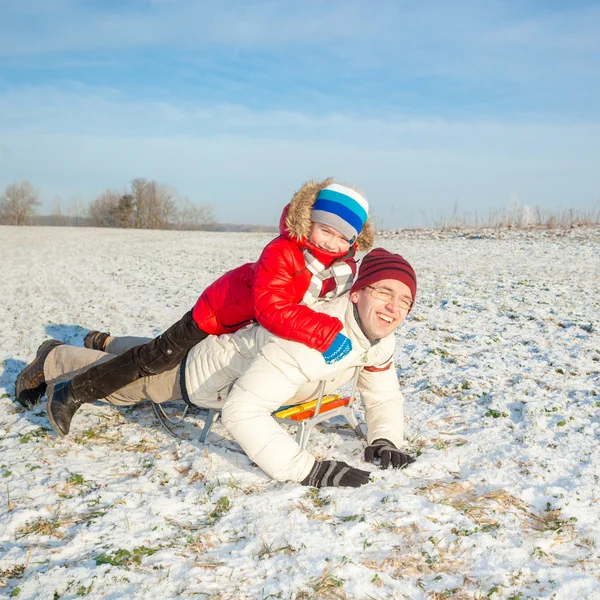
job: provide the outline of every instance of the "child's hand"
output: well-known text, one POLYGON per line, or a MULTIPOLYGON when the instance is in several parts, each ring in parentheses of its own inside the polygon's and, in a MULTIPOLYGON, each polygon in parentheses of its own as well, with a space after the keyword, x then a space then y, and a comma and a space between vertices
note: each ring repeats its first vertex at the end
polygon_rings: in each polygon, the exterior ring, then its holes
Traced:
POLYGON ((322 353, 325 361, 327 364, 331 364, 340 360, 348 354, 349 354, 352 349, 352 344, 349 338, 339 332, 330 346, 326 351, 322 353))

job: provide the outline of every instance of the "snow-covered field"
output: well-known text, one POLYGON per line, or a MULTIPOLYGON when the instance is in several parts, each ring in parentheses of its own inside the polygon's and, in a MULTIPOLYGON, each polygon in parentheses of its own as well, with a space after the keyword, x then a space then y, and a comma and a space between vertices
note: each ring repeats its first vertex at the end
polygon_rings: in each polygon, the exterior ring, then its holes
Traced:
POLYGON ((57 440, 44 413, 45 402, 27 412, 13 402, 15 378, 45 338, 54 337, 80 346, 88 328, 154 336, 190 308, 203 288, 224 271, 257 257, 270 235, 251 234, 0 227, 0 596, 23 599, 88 598, 348 598, 434 598, 600 598, 600 336, 600 230, 483 235, 386 234, 378 243, 409 258, 419 273, 417 306, 397 335, 397 370, 405 396, 409 445, 419 460, 405 471, 380 471, 361 462, 363 443, 336 423, 312 434, 309 447, 317 456, 338 458, 373 471, 373 482, 361 489, 313 489, 271 481, 239 452, 220 424, 215 427, 205 447, 196 440, 204 414, 194 415, 180 430, 186 441, 176 441, 159 430, 149 402, 129 410, 94 404, 77 414, 70 438, 57 440))

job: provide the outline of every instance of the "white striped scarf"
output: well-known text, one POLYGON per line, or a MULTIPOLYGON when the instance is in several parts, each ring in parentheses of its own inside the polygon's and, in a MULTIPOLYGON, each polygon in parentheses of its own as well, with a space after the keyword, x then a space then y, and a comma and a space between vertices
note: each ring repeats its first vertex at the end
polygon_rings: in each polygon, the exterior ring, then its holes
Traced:
POLYGON ((303 251, 306 267, 312 274, 309 286, 300 304, 310 305, 321 299, 330 300, 341 295, 350 290, 353 282, 354 276, 352 269, 348 263, 344 261, 338 261, 327 268, 311 254, 309 250, 305 249, 303 251), (323 282, 330 278, 334 278, 336 287, 325 294, 321 297, 321 293, 323 286, 323 282))

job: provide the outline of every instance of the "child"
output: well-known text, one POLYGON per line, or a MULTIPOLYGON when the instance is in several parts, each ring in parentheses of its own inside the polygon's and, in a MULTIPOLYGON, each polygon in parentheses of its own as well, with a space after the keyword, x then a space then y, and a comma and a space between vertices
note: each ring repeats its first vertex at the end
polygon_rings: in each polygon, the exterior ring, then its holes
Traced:
MULTIPOLYGON (((73 414, 82 403, 93 402, 108 395, 143 376, 161 373, 178 365, 190 348, 207 336, 233 332, 255 320, 276 336, 303 343, 323 353, 324 360, 329 363, 339 360, 351 350, 350 340, 340 332, 343 327, 339 319, 312 310, 309 306, 320 298, 330 299, 350 290, 356 269, 354 255, 357 250, 368 251, 373 243, 374 233, 368 218, 368 202, 359 191, 327 180, 319 182, 308 182, 295 194, 290 204, 284 209, 280 222, 280 235, 266 246, 257 262, 245 264, 223 275, 204 291, 191 311, 157 338, 108 361, 96 365, 67 382, 58 385, 47 408, 49 418, 58 434, 67 435, 73 414)), ((86 346, 103 351, 109 335, 101 332, 91 332, 86 339, 86 346)))

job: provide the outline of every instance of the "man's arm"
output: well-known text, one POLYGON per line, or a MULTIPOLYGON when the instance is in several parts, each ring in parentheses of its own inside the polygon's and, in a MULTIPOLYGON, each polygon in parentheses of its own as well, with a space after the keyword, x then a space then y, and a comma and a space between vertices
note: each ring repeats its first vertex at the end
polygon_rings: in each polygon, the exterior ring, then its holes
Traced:
POLYGON ((371 444, 374 440, 383 439, 388 440, 400 449, 404 443, 404 413, 403 409, 404 399, 400 390, 393 359, 378 367, 366 367, 362 369, 358 382, 358 386, 365 409, 368 432, 368 443, 371 444))
POLYGON ((293 438, 278 425, 270 414, 289 400, 307 380, 296 361, 275 342, 269 342, 263 348, 246 371, 237 381, 223 406, 222 419, 224 425, 250 458, 269 476, 280 481, 288 480, 300 482, 307 477, 315 463, 315 459, 307 450, 302 450, 293 438))

